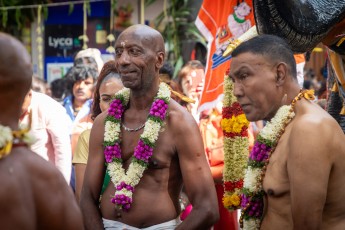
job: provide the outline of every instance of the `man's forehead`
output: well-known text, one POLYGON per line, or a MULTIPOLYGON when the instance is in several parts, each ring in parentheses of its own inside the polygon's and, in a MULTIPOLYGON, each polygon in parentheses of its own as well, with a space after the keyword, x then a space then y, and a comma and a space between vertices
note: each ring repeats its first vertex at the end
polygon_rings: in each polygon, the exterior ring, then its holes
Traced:
POLYGON ((138 31, 129 30, 131 31, 125 31, 119 35, 118 39, 116 41, 115 45, 121 46, 121 43, 125 42, 127 44, 142 44, 143 41, 147 40, 146 36, 137 32, 138 31))
POLYGON ((123 47, 123 48, 135 45, 141 46, 142 44, 141 45, 141 40, 138 38, 132 36, 128 37, 129 36, 122 36, 124 37, 119 37, 116 42, 115 45, 115 47, 123 47))
POLYGON ((264 56, 256 54, 249 52, 245 53, 243 53, 238 55, 238 56, 232 58, 231 64, 230 67, 230 72, 233 72, 243 67, 248 67, 248 68, 252 67, 254 68, 257 66, 268 65, 270 64, 264 56))

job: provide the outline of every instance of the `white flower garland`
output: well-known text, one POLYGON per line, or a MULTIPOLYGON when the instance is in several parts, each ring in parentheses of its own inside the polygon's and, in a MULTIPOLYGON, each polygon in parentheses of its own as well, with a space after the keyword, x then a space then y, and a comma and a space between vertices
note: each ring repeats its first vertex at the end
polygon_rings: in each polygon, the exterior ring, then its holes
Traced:
MULTIPOLYGON (((132 200, 133 190, 135 186, 139 183, 148 164, 138 161, 133 155, 132 160, 129 166, 126 173, 122 165, 122 159, 117 159, 107 164, 107 169, 112 182, 116 188, 122 184, 123 182, 127 185, 131 186, 132 188, 123 187, 122 189, 116 189, 114 197, 120 195, 124 195, 132 200)), ((150 144, 150 146, 154 146, 158 138, 161 129, 163 125, 163 121, 156 117, 153 119, 150 115, 145 124, 143 132, 140 137, 141 140, 147 140, 150 144)), ((120 138, 121 126, 120 122, 115 122, 111 120, 106 120, 105 125, 104 141, 111 143, 120 143, 120 138)), ((170 98, 170 90, 168 86, 164 83, 160 83, 159 90, 155 99, 156 100, 160 99, 169 102, 170 98)), ((123 107, 127 105, 129 101, 130 91, 128 88, 124 88, 115 95, 115 98, 122 98, 123 107)))
MULTIPOLYGON (((246 209, 251 208, 254 203, 258 202, 258 198, 262 199, 264 191, 262 183, 263 177, 263 164, 256 164, 261 162, 265 162, 265 158, 258 161, 254 159, 250 159, 254 156, 250 156, 249 164, 247 167, 244 179, 244 183, 243 188, 244 194, 249 203, 242 204, 242 211, 241 218, 243 222, 243 230, 256 230, 260 229, 261 223, 262 214, 258 216, 249 215, 246 209), (251 199, 255 196, 255 201, 251 199), (250 165, 252 161, 253 165, 250 165)), ((280 138, 282 133, 286 126, 292 120, 295 115, 292 109, 292 105, 285 105, 280 107, 275 116, 267 123, 263 129, 259 132, 256 144, 259 142, 258 146, 259 145, 265 145, 270 147, 275 147, 280 138)), ((267 149, 265 151, 269 158, 272 151, 267 149)))

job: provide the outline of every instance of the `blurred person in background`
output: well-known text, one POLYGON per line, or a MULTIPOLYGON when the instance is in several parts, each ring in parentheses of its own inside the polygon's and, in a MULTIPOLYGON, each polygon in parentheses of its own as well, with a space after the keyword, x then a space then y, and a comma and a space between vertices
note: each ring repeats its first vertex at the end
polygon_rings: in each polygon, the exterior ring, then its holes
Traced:
POLYGON ((50 96, 48 92, 49 91, 48 89, 47 82, 43 79, 39 77, 40 76, 34 74, 32 77, 32 89, 33 91, 46 94, 50 96))
POLYGON ((174 69, 172 65, 169 62, 165 61, 161 69, 159 71, 159 76, 161 81, 164 82, 170 86, 172 90, 172 94, 171 97, 180 104, 182 104, 183 103, 181 98, 183 97, 182 92, 177 82, 173 79, 174 69))
POLYGON ((182 105, 186 107, 188 111, 192 114, 196 121, 199 123, 200 113, 197 111, 201 95, 201 92, 203 88, 205 75, 204 71, 204 67, 200 61, 196 60, 191 60, 185 64, 178 74, 177 80, 181 90, 185 96, 195 101, 194 103, 186 103, 182 102, 182 105))
POLYGON ((50 83, 51 96, 53 99, 61 103, 61 105, 65 97, 66 93, 66 80, 63 78, 59 78, 54 80, 50 83))
POLYGON ((101 53, 99 49, 95 48, 87 48, 87 49, 79 51, 76 55, 74 60, 74 65, 80 64, 80 60, 81 62, 82 60, 83 64, 89 65, 87 64, 93 65, 97 68, 98 72, 99 73, 100 73, 103 67, 104 63, 101 57, 101 53), (94 60, 89 60, 92 58, 94 60))
POLYGON ((65 178, 68 184, 70 182, 71 172, 71 162, 72 158, 70 140, 70 132, 69 130, 71 122, 62 106, 52 98, 45 94, 36 92, 31 89, 26 95, 22 106, 21 115, 19 121, 20 127, 30 129, 29 133, 34 137, 35 141, 30 147, 31 150, 39 155, 46 160, 50 162, 58 168, 65 178))
MULTIPOLYGON (((87 129, 91 128, 92 124, 91 120, 84 121, 83 119, 89 114, 91 109, 92 101, 93 88, 96 83, 98 75, 97 65, 95 64, 95 60, 91 57, 87 58, 83 57, 76 60, 75 61, 76 64, 69 70, 65 77, 67 88, 69 94, 63 101, 63 105, 72 122, 70 130, 70 134, 72 138, 71 141, 72 157, 74 152, 79 133, 87 129), (91 63, 84 64, 84 59, 91 61, 91 63), (84 126, 80 126, 81 122, 84 126)), ((71 186, 75 191, 75 176, 74 169, 72 166, 71 186)))
MULTIPOLYGON (((114 61, 110 61, 105 63, 101 72, 98 78, 93 97, 93 101, 92 108, 90 116, 92 121, 102 112, 106 111, 108 109, 113 96, 123 87, 120 77, 116 70, 114 61)), ((87 129, 81 133, 78 139, 77 143, 73 157, 73 164, 75 168, 76 180, 75 193, 78 203, 80 199, 80 195, 83 183, 86 165, 87 163, 89 151, 89 143, 90 133, 91 129, 87 129)), ((109 177, 107 173, 104 181, 106 186, 109 182, 109 177)))

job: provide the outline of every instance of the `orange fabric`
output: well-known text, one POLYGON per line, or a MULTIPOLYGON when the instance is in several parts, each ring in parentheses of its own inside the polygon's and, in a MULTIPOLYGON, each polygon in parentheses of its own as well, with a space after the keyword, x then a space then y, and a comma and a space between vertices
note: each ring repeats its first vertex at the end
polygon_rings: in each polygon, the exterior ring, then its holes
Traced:
POLYGON ((230 66, 230 60, 231 56, 225 58, 221 56, 229 42, 229 38, 237 38, 254 25, 254 19, 252 1, 248 0, 241 1, 237 6, 238 1, 232 0, 228 1, 218 0, 204 0, 200 10, 196 21, 196 25, 200 31, 206 38, 209 44, 205 78, 205 85, 201 97, 199 108, 200 111, 207 109, 213 108, 217 102, 221 100, 221 96, 223 93, 223 86, 224 74, 230 66))
POLYGON ((296 63, 297 64, 305 62, 305 58, 304 54, 295 54, 294 56, 296 63))

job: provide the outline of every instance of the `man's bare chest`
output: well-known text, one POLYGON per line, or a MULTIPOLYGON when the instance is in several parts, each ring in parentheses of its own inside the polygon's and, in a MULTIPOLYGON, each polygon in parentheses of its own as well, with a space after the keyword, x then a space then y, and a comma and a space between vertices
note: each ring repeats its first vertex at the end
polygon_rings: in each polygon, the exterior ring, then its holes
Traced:
POLYGON ((276 197, 280 197, 289 192, 289 182, 287 170, 287 152, 283 145, 279 147, 277 147, 270 158, 265 175, 263 182, 263 186, 264 190, 268 196, 276 197))

